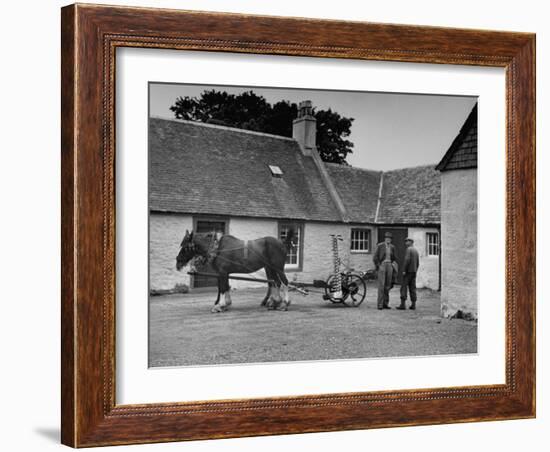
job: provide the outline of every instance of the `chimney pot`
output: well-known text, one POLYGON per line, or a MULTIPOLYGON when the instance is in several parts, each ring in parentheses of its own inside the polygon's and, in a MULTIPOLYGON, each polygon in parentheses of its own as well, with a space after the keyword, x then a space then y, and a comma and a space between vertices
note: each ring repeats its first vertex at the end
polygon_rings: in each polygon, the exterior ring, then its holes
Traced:
POLYGON ((302 101, 299 103, 298 114, 298 118, 309 116, 313 116, 312 102, 309 100, 304 100, 306 101, 302 101))
POLYGON ((316 120, 313 114, 312 102, 309 99, 299 102, 297 118, 293 122, 293 137, 298 143, 304 155, 310 155, 314 152, 316 152, 316 133, 317 129, 316 124, 316 120))

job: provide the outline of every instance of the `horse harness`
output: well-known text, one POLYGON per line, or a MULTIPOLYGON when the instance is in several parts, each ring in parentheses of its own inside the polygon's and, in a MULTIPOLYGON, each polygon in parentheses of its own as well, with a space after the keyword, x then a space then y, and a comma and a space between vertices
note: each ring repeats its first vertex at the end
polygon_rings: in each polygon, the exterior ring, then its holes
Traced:
MULTIPOLYGON (((212 261, 214 259, 218 256, 218 250, 220 241, 216 239, 211 242, 208 250, 207 257, 208 261, 212 261)), ((236 248, 223 250, 226 251, 230 251, 242 249, 243 251, 243 259, 247 261, 249 254, 249 250, 251 245, 250 240, 244 241, 243 239, 243 246, 236 248)))
MULTIPOLYGON (((218 255, 219 246, 220 242, 215 234, 213 234, 207 249, 206 256, 202 257, 208 262, 212 262, 218 255)), ((244 261, 248 259, 250 244, 250 240, 246 241, 243 241, 243 255, 244 261)), ((194 250, 196 244, 192 243, 191 245, 191 249, 194 250)), ((241 247, 235 248, 236 250, 241 249, 241 247)), ((232 251, 231 250, 223 250, 226 251, 232 251)))
MULTIPOLYGON (((217 257, 222 257, 218 255, 220 241, 214 235, 209 244, 207 251, 206 256, 201 256, 204 262, 211 262, 217 257)), ((251 240, 243 241, 243 246, 229 249, 225 249, 222 251, 230 251, 243 250, 243 260, 248 260, 250 250, 251 251, 255 252, 251 247, 251 240)))
POLYGON ((243 248, 243 256, 244 260, 246 260, 248 259, 248 255, 250 246, 250 240, 249 240, 245 242, 243 248))
MULTIPOLYGON (((219 258, 225 261, 236 263, 230 259, 218 254, 221 239, 217 239, 217 235, 214 235, 211 240, 207 251, 206 256, 201 256, 202 263, 213 262, 214 259, 219 258)), ((243 241, 243 245, 239 247, 231 248, 222 250, 225 252, 232 251, 243 250, 243 261, 249 260, 248 259, 250 252, 256 254, 264 264, 268 267, 272 266, 252 247, 251 240, 243 241)))

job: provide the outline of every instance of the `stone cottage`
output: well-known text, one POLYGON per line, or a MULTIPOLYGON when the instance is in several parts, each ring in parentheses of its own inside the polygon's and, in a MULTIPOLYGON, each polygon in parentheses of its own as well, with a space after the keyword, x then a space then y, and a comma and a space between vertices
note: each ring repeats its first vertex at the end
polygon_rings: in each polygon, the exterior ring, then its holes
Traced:
POLYGON ((477 104, 476 104, 443 158, 436 168, 441 172, 441 249, 442 282, 441 299, 441 312, 444 317, 478 318, 477 298, 477 190, 477 104))
MULTIPOLYGON (((332 269, 331 234, 341 234, 340 256, 345 266, 364 271, 373 267, 371 250, 387 230, 393 231, 399 257, 404 254, 404 237, 412 236, 421 255, 421 268, 418 278, 418 286, 439 289, 440 175, 433 165, 382 172, 322 162, 315 146, 316 124, 309 101, 301 102, 298 117, 293 123, 293 138, 279 136, 211 124, 173 119, 149 118, 150 161, 149 212, 149 246, 150 254, 149 279, 151 291, 170 291, 178 284, 186 284, 193 290, 205 287, 215 287, 216 282, 209 278, 191 276, 175 270, 175 258, 186 230, 223 232, 245 240, 266 236, 284 237, 291 227, 296 231, 299 245, 289 254, 285 269, 290 280, 305 281, 328 278, 332 269)), ((237 288, 255 284, 249 282, 233 281, 232 286, 237 288)), ((260 271, 256 276, 265 277, 260 271)))

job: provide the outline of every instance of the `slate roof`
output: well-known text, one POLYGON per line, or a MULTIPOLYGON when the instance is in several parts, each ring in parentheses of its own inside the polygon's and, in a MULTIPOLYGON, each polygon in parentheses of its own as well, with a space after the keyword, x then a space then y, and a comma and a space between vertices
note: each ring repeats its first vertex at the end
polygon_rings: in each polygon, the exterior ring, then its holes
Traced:
POLYGON ((375 223, 376 212, 378 201, 380 182, 382 172, 369 170, 337 164, 329 163, 325 163, 325 165, 338 193, 344 204, 350 222, 375 223))
POLYGON ((447 171, 457 169, 462 169, 477 168, 477 137, 478 109, 476 103, 445 155, 436 168, 438 171, 447 171))
MULTIPOLYGON (((329 189, 312 157, 304 156, 295 140, 288 138, 214 125, 188 121, 150 118, 149 125, 150 154, 149 205, 150 211, 338 222, 342 221, 329 189), (283 173, 282 177, 273 177, 269 165, 279 166, 283 173)), ((352 223, 407 224, 438 224, 440 220, 440 173, 431 166, 401 169, 383 173, 349 166, 325 163, 325 167, 346 210, 347 219, 352 223), (381 179, 382 187, 380 202, 379 198, 381 179)))
POLYGON ((155 211, 295 219, 302 220, 341 221, 340 217, 328 190, 312 157, 303 156, 296 141, 292 139, 202 123, 154 118, 150 118, 149 124, 150 156, 150 170, 149 209, 155 211), (273 177, 268 165, 279 165, 284 175, 279 178, 273 177))
POLYGON ((441 179, 440 173, 431 165, 388 171, 383 174, 382 190, 379 210, 376 223, 391 224, 440 224, 440 201, 441 179))

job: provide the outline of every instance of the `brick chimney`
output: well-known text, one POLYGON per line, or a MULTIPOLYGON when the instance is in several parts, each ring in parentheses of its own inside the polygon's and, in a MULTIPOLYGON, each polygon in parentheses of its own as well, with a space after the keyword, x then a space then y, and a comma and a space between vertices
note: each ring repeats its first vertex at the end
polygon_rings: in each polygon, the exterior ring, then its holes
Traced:
POLYGON ((300 102, 298 109, 298 116, 293 122, 293 137, 298 143, 303 153, 308 156, 316 151, 316 120, 313 114, 312 102, 309 99, 304 101, 300 102))

